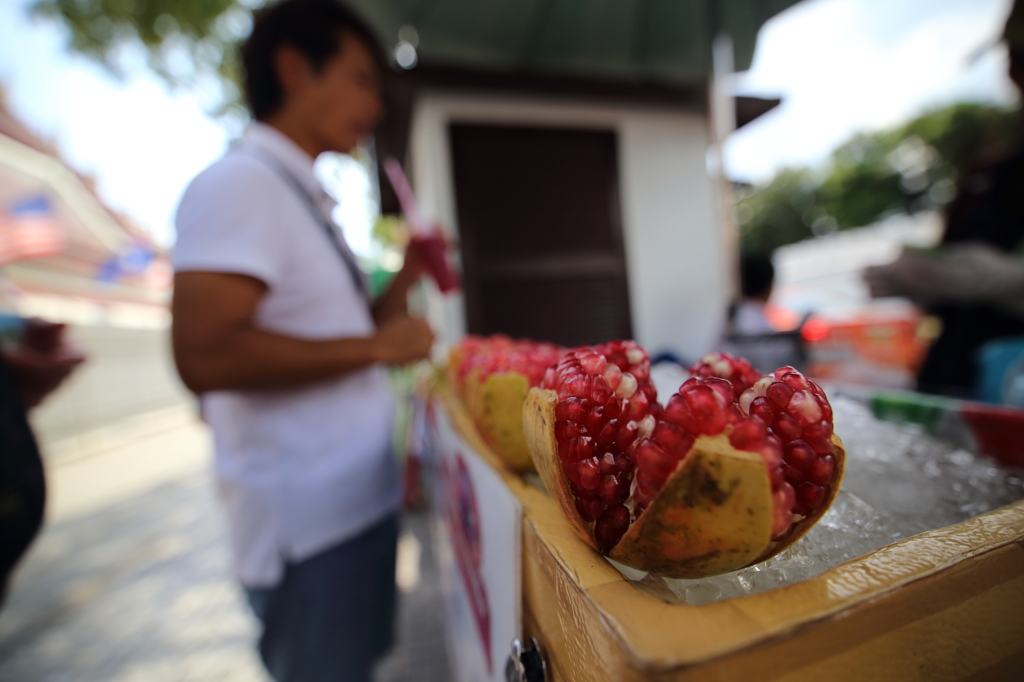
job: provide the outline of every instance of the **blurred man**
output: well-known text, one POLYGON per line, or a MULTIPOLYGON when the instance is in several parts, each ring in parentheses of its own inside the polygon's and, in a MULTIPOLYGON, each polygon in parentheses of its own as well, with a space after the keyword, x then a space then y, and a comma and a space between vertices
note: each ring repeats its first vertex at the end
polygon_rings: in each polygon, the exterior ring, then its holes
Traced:
MULTIPOLYGON (((999 161, 967 175, 959 184, 958 192, 947 213, 942 248, 930 253, 909 251, 893 264, 869 268, 864 275, 874 297, 902 295, 928 308, 943 321, 942 333, 930 349, 918 375, 918 391, 974 398, 979 368, 975 356, 979 348, 990 340, 1001 337, 1024 335, 1024 212, 1024 151, 1018 150, 999 161)), ((1009 76, 1024 93, 1024 2, 1016 1, 1003 31, 1010 57, 1009 76)))
POLYGON ((20 343, 0 350, 0 606, 2 606, 13 569, 32 543, 42 524, 46 493, 43 464, 27 418, 27 410, 36 406, 68 377, 74 368, 84 360, 84 355, 63 341, 64 326, 34 319, 28 321, 20 343))
POLYGON ((774 268, 770 256, 762 255, 744 255, 740 261, 741 297, 730 312, 731 333, 742 335, 770 334, 776 331, 769 322, 765 313, 765 308, 773 290, 774 280, 774 268))
POLYGON ((340 231, 329 219, 333 204, 313 175, 314 159, 323 152, 350 152, 374 127, 382 113, 379 88, 381 57, 369 29, 335 0, 287 0, 257 12, 252 32, 242 49, 246 94, 255 121, 239 145, 193 180, 178 208, 173 339, 178 370, 187 386, 202 396, 204 413, 214 432, 217 476, 227 510, 235 570, 263 627, 259 648, 266 667, 277 681, 369 680, 373 664, 391 640, 400 476, 390 448, 393 409, 385 367, 427 358, 434 337, 425 322, 406 315, 406 295, 423 271, 422 259, 412 251, 387 291, 375 301, 368 300, 366 281, 340 231))

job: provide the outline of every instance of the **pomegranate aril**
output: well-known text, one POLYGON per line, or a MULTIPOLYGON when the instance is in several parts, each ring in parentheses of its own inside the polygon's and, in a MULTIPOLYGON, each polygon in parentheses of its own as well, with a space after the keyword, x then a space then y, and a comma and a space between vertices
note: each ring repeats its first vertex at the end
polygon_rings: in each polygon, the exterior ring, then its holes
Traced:
POLYGON ((575 505, 577 510, 582 518, 588 522, 596 521, 604 511, 605 506, 602 500, 598 497, 584 494, 576 497, 575 505))
POLYGON ((783 462, 781 468, 785 480, 792 484, 796 484, 804 481, 806 477, 803 471, 794 467, 788 463, 783 462))
POLYGON ((657 423, 653 431, 651 438, 667 452, 672 453, 677 457, 681 457, 688 452, 694 441, 694 437, 679 427, 667 421, 662 421, 657 423))
POLYGON ((786 407, 786 413, 792 416, 799 425, 804 428, 822 420, 823 414, 818 402, 818 398, 808 391, 795 391, 791 397, 786 407))
POLYGON ((680 392, 689 407, 692 418, 692 425, 682 425, 688 430, 696 434, 714 435, 721 432, 725 428, 727 421, 720 397, 713 388, 702 385, 698 385, 687 388, 685 383, 680 392))
POLYGON ((629 527, 630 519, 629 511, 622 504, 607 508, 595 524, 594 537, 602 551, 606 551, 617 544, 629 527))
POLYGON ((555 434, 556 440, 560 443, 567 442, 580 435, 580 428, 576 423, 566 420, 561 420, 556 422, 555 427, 555 434))
POLYGON ((605 424, 595 438, 597 444, 600 448, 605 449, 610 445, 614 443, 619 432, 617 420, 612 419, 605 424))
POLYGON ((579 481, 579 485, 584 489, 588 491, 593 491, 597 489, 601 479, 600 465, 597 457, 593 457, 582 460, 578 463, 579 481))
POLYGON ((806 511, 812 511, 818 508, 824 500, 825 492, 825 488, 810 482, 803 482, 796 487, 796 496, 798 504, 806 511))
POLYGON ((638 387, 638 383, 635 377, 629 373, 623 373, 621 379, 615 392, 616 395, 622 398, 631 398, 636 392, 638 387))
POLYGON ((830 454, 817 458, 812 466, 808 476, 809 480, 818 485, 825 485, 831 482, 835 467, 835 458, 830 454))
POLYGON ((638 431, 638 424, 634 421, 629 421, 620 429, 616 438, 615 443, 621 451, 625 452, 630 449, 637 437, 638 431))
POLYGON ((803 432, 803 439, 819 454, 827 454, 832 452, 833 446, 831 439, 832 430, 832 426, 831 422, 823 421, 816 424, 813 424, 805 428, 803 432))
POLYGON ((635 456, 638 469, 648 475, 663 480, 669 476, 675 469, 679 459, 671 456, 666 450, 650 439, 644 439, 637 445, 635 456))
POLYGON ((784 383, 780 382, 774 382, 767 388, 766 397, 777 409, 781 410, 785 408, 794 392, 792 388, 784 383))
POLYGON ((570 397, 561 401, 556 405, 555 414, 557 420, 566 420, 574 422, 582 422, 586 414, 589 407, 585 400, 577 397, 570 397))
POLYGON ((616 419, 621 415, 622 409, 622 401, 614 397, 608 400, 604 405, 605 415, 608 420, 616 419))
POLYGON ((783 443, 787 443, 797 439, 802 435, 802 430, 799 424, 785 412, 776 416, 772 426, 773 432, 781 439, 783 443))
POLYGON ((599 403, 598 405, 590 409, 587 415, 585 422, 587 428, 590 433, 599 433, 605 421, 604 407, 599 403))
POLYGON ((777 380, 781 380, 785 375, 792 373, 797 373, 797 371, 794 367, 790 366, 782 366, 774 371, 771 375, 765 375, 777 380))
POLYGON ((600 458, 600 473, 604 476, 617 474, 618 470, 615 457, 611 452, 605 452, 600 458))
POLYGON ((685 399, 679 394, 673 394, 669 399, 663 411, 662 418, 692 432, 696 424, 693 416, 689 408, 685 399))
POLYGON ((734 389, 734 399, 739 396, 756 382, 760 375, 745 359, 731 356, 726 353, 709 353, 690 368, 691 375, 697 377, 718 377, 729 381, 734 389))
POLYGON ((628 491, 621 485, 617 476, 613 474, 609 474, 602 477, 598 493, 600 497, 605 504, 610 506, 622 502, 625 498, 628 491))
POLYGON ((773 410, 765 397, 756 397, 750 404, 748 411, 750 415, 759 418, 767 424, 772 424, 775 416, 773 410))
POLYGON ((623 376, 623 372, 619 367, 612 363, 607 363, 606 367, 603 373, 604 378, 610 390, 614 392, 619 386, 623 376))
POLYGON ((801 440, 794 440, 784 446, 784 457, 786 463, 806 474, 813 465, 816 460, 817 456, 813 449, 805 442, 801 440))
POLYGON ((625 474, 633 471, 635 467, 634 461, 626 454, 620 452, 615 455, 615 462, 619 474, 625 474))
POLYGON ((788 530, 792 524, 793 518, 792 510, 796 501, 796 496, 793 487, 788 483, 784 482, 773 494, 774 511, 773 518, 772 537, 778 537, 788 530))
POLYGON ((574 460, 580 460, 588 458, 594 455, 594 446, 593 439, 588 436, 581 436, 571 440, 571 453, 570 458, 574 460))
POLYGON ((734 425, 729 437, 730 444, 738 450, 755 451, 755 449, 764 445, 768 435, 765 423, 757 417, 748 417, 739 420, 734 425))
POLYGON ((579 359, 581 366, 585 373, 592 376, 595 375, 603 374, 607 365, 606 359, 597 353, 589 353, 581 355, 579 359))

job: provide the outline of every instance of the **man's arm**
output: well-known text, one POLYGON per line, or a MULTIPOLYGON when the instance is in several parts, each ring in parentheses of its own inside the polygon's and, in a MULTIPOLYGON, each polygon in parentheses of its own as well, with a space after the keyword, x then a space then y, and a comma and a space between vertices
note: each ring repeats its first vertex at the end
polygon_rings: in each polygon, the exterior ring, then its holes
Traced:
POLYGON ((258 329, 255 325, 256 310, 266 291, 266 284, 246 275, 212 272, 183 272, 176 275, 172 309, 173 318, 172 337, 175 359, 179 373, 187 387, 197 393, 215 390, 277 388, 302 385, 337 376, 377 363, 402 364, 427 357, 434 337, 425 321, 395 314, 370 337, 323 340, 300 339, 258 329))

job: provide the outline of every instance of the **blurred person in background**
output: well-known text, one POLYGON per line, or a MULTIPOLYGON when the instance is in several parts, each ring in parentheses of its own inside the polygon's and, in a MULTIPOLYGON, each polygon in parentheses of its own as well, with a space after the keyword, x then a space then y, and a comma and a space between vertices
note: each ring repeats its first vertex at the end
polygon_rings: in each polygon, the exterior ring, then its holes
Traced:
POLYGON ((742 255, 740 265, 741 299, 731 307, 729 317, 730 333, 742 335, 768 334, 776 332, 765 315, 765 308, 773 289, 775 272, 770 256, 764 255, 742 255))
POLYGON ((395 593, 395 559, 402 485, 390 444, 394 407, 385 368, 427 358, 434 338, 425 321, 407 316, 406 295, 425 270, 421 254, 409 249, 403 267, 380 298, 369 300, 366 280, 338 227, 329 219, 334 204, 313 175, 314 159, 323 152, 351 152, 382 116, 379 82, 384 59, 368 27, 335 0, 284 0, 256 12, 252 32, 241 49, 246 95, 254 120, 239 144, 193 180, 177 208, 172 338, 178 371, 187 386, 202 397, 204 414, 214 433, 216 474, 227 513, 234 569, 263 628, 258 647, 266 668, 277 682, 369 681, 374 663, 391 645, 395 593))
MULTIPOLYGON (((957 194, 948 211, 942 245, 935 251, 908 250, 893 264, 868 268, 864 276, 873 297, 905 296, 941 319, 942 333, 931 347, 918 375, 918 391, 968 398, 975 397, 979 370, 976 353, 986 342, 1003 337, 1024 335, 1024 150, 1019 150, 971 173, 960 181, 957 194)), ((1010 52, 1009 77, 1024 95, 1024 1, 1016 0, 1002 34, 1010 52)))
POLYGON ((64 341, 64 325, 32 319, 24 321, 19 342, 0 348, 0 607, 2 607, 13 570, 36 536, 42 524, 46 494, 43 463, 27 418, 27 411, 41 403, 43 399, 59 386, 85 358, 81 353, 64 341))

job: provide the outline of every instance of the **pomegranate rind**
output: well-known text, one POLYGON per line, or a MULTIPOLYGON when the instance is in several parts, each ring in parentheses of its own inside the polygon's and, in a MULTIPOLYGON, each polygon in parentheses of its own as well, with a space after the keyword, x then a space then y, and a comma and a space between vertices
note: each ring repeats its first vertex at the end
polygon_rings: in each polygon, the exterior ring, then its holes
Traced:
POLYGON ((732 571, 755 562, 770 544, 773 510, 770 479, 763 458, 755 453, 737 450, 730 445, 726 435, 700 436, 645 511, 633 524, 609 554, 612 559, 637 569, 672 578, 699 578, 732 571))
POLYGON ((522 424, 525 437, 535 467, 549 495, 555 500, 581 539, 595 550, 600 550, 592 534, 593 523, 585 522, 576 510, 570 483, 563 473, 558 454, 555 433, 555 409, 558 403, 558 395, 554 390, 535 388, 530 389, 522 409, 522 424))
POLYGON ((526 376, 516 372, 493 374, 481 383, 478 371, 473 370, 464 387, 466 405, 481 434, 496 453, 513 469, 520 472, 531 471, 534 467, 524 432, 522 419, 524 403, 530 388, 529 381, 526 376))

